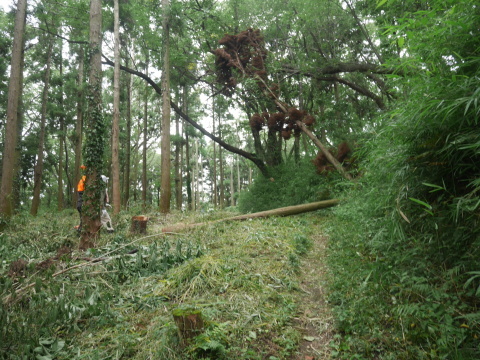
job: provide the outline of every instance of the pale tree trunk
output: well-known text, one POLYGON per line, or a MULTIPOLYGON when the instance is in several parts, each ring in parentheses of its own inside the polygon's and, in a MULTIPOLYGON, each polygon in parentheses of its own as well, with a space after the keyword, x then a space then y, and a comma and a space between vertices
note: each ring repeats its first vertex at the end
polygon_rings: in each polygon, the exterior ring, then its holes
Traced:
MULTIPOLYGON (((192 210, 192 191, 191 170, 190 147, 189 137, 187 128, 189 125, 184 119, 183 123, 183 127, 185 135, 185 156, 186 178, 187 204, 187 210, 192 210)), ((182 100, 183 112, 188 115, 187 90, 187 86, 184 86, 183 89, 183 102, 182 100)))
POLYGON ((162 127, 161 150, 161 184, 160 207, 160 212, 164 214, 168 213, 170 209, 171 190, 170 179, 170 62, 169 19, 170 5, 168 0, 162 0, 163 18, 164 55, 162 87, 162 127))
POLYGON ((136 137, 135 142, 133 157, 133 197, 134 202, 137 202, 138 192, 139 169, 140 159, 140 145, 141 133, 140 129, 142 129, 142 119, 139 117, 137 126, 139 130, 136 137))
POLYGON ((42 96, 40 127, 37 160, 34 169, 34 180, 33 197, 30 212, 31 215, 35 216, 37 215, 40 202, 40 195, 42 182, 44 151, 45 134, 46 120, 50 75, 51 62, 53 47, 53 42, 51 38, 47 38, 48 46, 46 64, 46 68, 44 76, 44 86, 42 96))
MULTIPOLYGON (((294 153, 294 162, 295 164, 299 164, 300 160, 300 139, 301 133, 299 134, 295 134, 294 132, 294 143, 293 147, 294 153)), ((300 80, 299 83, 299 110, 304 110, 303 86, 303 84, 300 80)))
POLYGON ((204 184, 203 179, 204 175, 203 168, 203 158, 201 153, 198 149, 199 141, 197 141, 197 152, 199 156, 198 161, 198 165, 199 169, 197 179, 197 206, 196 204, 197 209, 201 209, 204 191, 204 184))
POLYGON ((236 155, 236 159, 237 177, 237 192, 240 193, 241 189, 241 181, 240 164, 240 160, 238 154, 236 155))
POLYGON ((82 46, 80 46, 77 54, 78 58, 78 67, 77 90, 77 104, 76 113, 75 136, 75 163, 73 185, 73 194, 74 194, 72 203, 74 208, 76 208, 78 194, 76 190, 76 186, 79 181, 81 177, 81 173, 80 169, 82 158, 83 127, 83 106, 84 70, 84 50, 82 46))
MULTIPOLYGON (((219 149, 219 157, 220 179, 220 202, 219 204, 222 210, 225 206, 225 184, 224 180, 225 176, 224 172, 223 155, 223 150, 220 146, 219 149)), ((221 129, 221 124, 220 115, 218 118, 218 130, 219 138, 223 137, 222 136, 221 129)))
MULTIPOLYGON (((190 151, 189 136, 187 131, 185 131, 186 146, 185 147, 185 156, 186 176, 186 180, 187 202, 187 210, 192 210, 192 185, 191 166, 190 151)), ((184 126, 189 126, 185 123, 184 121, 184 126)))
MULTIPOLYGON (((181 162, 181 158, 182 144, 179 124, 180 122, 180 117, 178 114, 175 118, 175 127, 177 140, 175 150, 175 184, 176 206, 177 210, 182 210, 182 179, 181 162)), ((177 93, 178 96, 178 90, 177 93)))
POLYGON ((119 26, 119 0, 114 0, 114 56, 115 60, 114 73, 114 88, 113 111, 112 136, 112 192, 113 214, 118 214, 121 209, 120 173, 119 152, 119 134, 120 112, 120 49, 119 26))
MULTIPOLYGON (((127 122, 126 127, 127 136, 126 141, 125 165, 124 178, 124 194, 123 203, 124 209, 128 207, 129 198, 130 194, 130 176, 131 142, 131 126, 132 122, 131 109, 131 97, 133 79, 130 73, 127 73, 127 99, 126 122, 127 122)), ((127 53, 126 60, 126 64, 128 67, 129 58, 127 53)))
POLYGON ((198 149, 198 139, 195 139, 195 162, 194 160, 195 165, 195 169, 193 179, 194 188, 193 205, 192 207, 194 211, 197 210, 197 205, 199 204, 198 199, 199 201, 199 175, 200 177, 199 170, 199 165, 200 159, 198 149))
POLYGON ((230 168, 230 206, 232 206, 232 208, 235 204, 234 199, 234 160, 232 157, 232 160, 230 168))
MULTIPOLYGON (((217 163, 216 148, 216 144, 217 143, 213 142, 213 204, 215 209, 219 203, 218 204, 217 190, 218 192, 217 181, 217 163)), ((215 111, 215 97, 212 96, 212 113, 213 119, 212 117, 213 122, 212 135, 216 135, 215 111)), ((213 93, 213 89, 212 87, 212 91, 213 93)))
POLYGON ((7 108, 7 116, 5 130, 5 142, 3 151, 2 180, 0 188, 0 216, 8 218, 13 214, 13 184, 15 164, 15 153, 17 138, 17 115, 19 100, 21 96, 20 92, 21 86, 20 82, 22 78, 22 52, 24 41, 27 1, 25 0, 18 0, 17 5, 17 10, 15 18, 14 35, 12 50, 11 67, 10 77, 8 89, 7 108))
MULTIPOLYGON (((184 145, 185 143, 182 137, 182 142, 180 148, 179 170, 179 186, 178 184, 179 190, 179 205, 178 209, 182 211, 183 205, 183 196, 184 166, 185 156, 184 149, 184 145)), ((180 121, 180 117, 179 115, 179 119, 180 121)))
MULTIPOLYGON (((148 188, 147 179, 147 141, 148 119, 148 84, 145 84, 144 94, 143 113, 143 138, 142 161, 142 208, 144 212, 146 210, 147 196, 147 186, 148 188)), ((149 57, 148 51, 147 49, 146 58, 146 74, 148 77, 149 57)))
POLYGON ((100 225, 100 193, 103 186, 101 183, 100 174, 102 166, 105 144, 105 125, 103 120, 102 107, 102 95, 101 91, 102 77, 101 57, 102 51, 101 45, 102 33, 102 0, 91 0, 90 5, 90 37, 89 44, 90 64, 88 94, 88 109, 86 121, 87 132, 85 150, 86 181, 82 211, 82 220, 83 226, 79 249, 85 249, 95 246, 93 242, 99 235, 100 225))
POLYGON ((63 161, 65 142, 65 123, 64 112, 63 89, 63 59, 62 55, 63 43, 61 43, 60 50, 60 104, 61 114, 59 118, 59 162, 58 166, 59 170, 58 175, 58 186, 57 203, 57 207, 58 211, 62 211, 64 206, 64 195, 63 174, 64 168, 63 161))

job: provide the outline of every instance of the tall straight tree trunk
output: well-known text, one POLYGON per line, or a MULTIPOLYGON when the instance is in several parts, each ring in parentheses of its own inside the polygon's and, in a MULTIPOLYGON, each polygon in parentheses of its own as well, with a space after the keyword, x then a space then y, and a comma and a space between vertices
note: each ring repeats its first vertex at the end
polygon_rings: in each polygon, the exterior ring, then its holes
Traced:
POLYGON ((44 76, 44 86, 42 96, 41 116, 37 160, 34 169, 34 180, 33 197, 30 212, 31 215, 35 216, 37 215, 40 202, 40 195, 42 182, 44 151, 45 136, 46 118, 48 97, 50 77, 50 71, 53 46, 53 39, 47 38, 48 46, 46 64, 46 68, 44 76))
POLYGON ((114 56, 115 60, 114 73, 114 88, 113 111, 112 136, 112 194, 113 212, 115 215, 119 213, 121 209, 120 175, 119 150, 119 134, 120 112, 120 48, 119 25, 119 0, 114 0, 114 56))
POLYGON ((235 205, 234 200, 234 160, 232 157, 232 160, 230 168, 230 206, 232 206, 233 207, 235 205))
POLYGON ((102 33, 102 0, 91 0, 90 5, 90 33, 89 46, 90 64, 88 94, 88 109, 86 121, 86 140, 84 157, 86 168, 86 180, 83 205, 82 210, 82 220, 83 226, 79 249, 86 249, 94 246, 94 241, 99 235, 100 225, 100 194, 103 188, 100 177, 105 147, 105 126, 102 111, 102 95, 101 91, 102 77, 101 57, 102 51, 101 45, 102 33))
MULTIPOLYGON (((146 210, 147 196, 147 139, 148 117, 148 88, 149 88, 148 84, 145 84, 145 88, 143 108, 143 140, 142 163, 142 207, 144 212, 146 210)), ((149 57, 148 51, 147 49, 146 60, 146 68, 145 72, 148 77, 149 57)))
MULTIPOLYGON (((140 153, 141 137, 141 133, 139 130, 135 139, 135 143, 133 157, 133 185, 134 183, 133 192, 133 198, 134 202, 137 202, 138 192, 139 171, 140 163, 140 153)), ((137 124, 138 129, 142 129, 142 118, 139 117, 138 120, 138 126, 137 124)), ((140 102, 140 95, 139 97, 139 104, 140 102)))
POLYGON ((197 210, 199 203, 199 189, 200 179, 199 181, 200 175, 200 158, 198 148, 198 139, 195 139, 195 169, 193 179, 194 189, 193 206, 192 206, 194 211, 197 210))
MULTIPOLYGON (((17 110, 17 138, 15 150, 14 165, 14 172, 13 170, 14 178, 13 182, 12 203, 14 209, 19 209, 21 205, 21 160, 20 162, 22 151, 22 137, 24 121, 23 91, 24 81, 23 70, 20 74, 20 79, 19 102, 17 110)), ((21 68, 24 68, 24 52, 25 38, 22 47, 21 68)))
POLYGON ((58 166, 59 170, 58 177, 57 207, 57 211, 62 211, 64 206, 64 196, 63 173, 63 161, 65 142, 65 120, 64 113, 63 90, 63 59, 62 55, 63 43, 61 43, 60 50, 60 102, 59 131, 59 162, 58 166))
POLYGON ((198 164, 198 175, 196 181, 197 179, 197 193, 196 208, 201 210, 201 206, 203 197, 203 189, 204 191, 203 184, 203 158, 201 153, 199 150, 199 140, 197 140, 196 146, 197 144, 198 164))
POLYGON ((240 166, 240 162, 238 154, 236 154, 236 159, 237 177, 237 192, 240 193, 241 189, 241 181, 240 166))
POLYGON ((341 101, 339 91, 339 86, 337 81, 335 81, 334 83, 333 81, 334 88, 335 104, 336 102, 337 106, 335 113, 336 118, 337 122, 337 126, 340 130, 341 129, 343 128, 343 124, 341 112, 337 105, 341 103, 341 101))
POLYGON ((83 46, 80 46, 77 53, 78 61, 77 95, 76 121, 75 128, 75 163, 73 185, 73 194, 74 194, 72 203, 74 208, 76 208, 78 194, 76 190, 76 186, 79 181, 81 177, 81 173, 80 169, 82 158, 83 129, 83 110, 84 102, 83 104, 84 95, 83 91, 84 85, 84 51, 83 46))
POLYGON ((5 143, 3 151, 2 178, 0 189, 0 216, 10 218, 13 212, 13 184, 15 164, 15 152, 17 140, 17 114, 19 102, 21 85, 20 82, 22 78, 21 74, 23 70, 21 66, 22 62, 22 50, 24 42, 27 0, 18 0, 17 5, 17 12, 15 17, 14 36, 12 50, 11 67, 9 84, 8 88, 7 111, 7 116, 5 130, 5 143))
MULTIPOLYGON (((176 205, 176 209, 181 210, 182 208, 182 182, 181 159, 182 143, 179 124, 180 122, 180 117, 178 114, 175 118, 175 127, 177 140, 175 150, 175 187, 176 205)), ((178 96, 178 90, 177 93, 178 96)))
MULTIPOLYGON (((217 143, 213 142, 213 204, 215 209, 219 204, 218 199, 217 175, 217 161, 216 148, 216 144, 217 143)), ((216 136, 216 132, 215 111, 216 113, 215 104, 215 98, 216 97, 212 96, 212 109, 213 125, 212 134, 216 136)), ((213 86, 212 88, 212 94, 213 92, 213 86)))
POLYGON ((163 29, 164 45, 162 91, 162 97, 163 101, 162 106, 162 127, 161 150, 161 184, 160 207, 160 212, 164 214, 168 213, 170 209, 171 190, 170 179, 170 58, 169 23, 169 16, 170 8, 169 0, 162 0, 163 16, 163 29))
MULTIPOLYGON (((225 180, 224 182, 225 177, 223 159, 223 150, 220 146, 219 149, 219 157, 220 179, 220 202, 219 204, 222 210, 225 206, 225 180)), ((218 116, 218 130, 219 138, 221 138, 222 137, 220 116, 218 116)))
MULTIPOLYGON (((133 79, 130 73, 127 73, 127 96, 126 131, 127 132, 126 145, 124 180, 124 193, 123 204, 124 208, 127 208, 129 200, 130 192, 130 176, 131 142, 131 126, 132 122, 131 109, 131 99, 132 83, 133 79)), ((126 64, 128 67, 128 56, 126 56, 126 64)))
MULTIPOLYGON (((192 187, 191 172, 190 153, 189 136, 187 131, 185 131, 186 146, 185 149, 185 156, 186 176, 186 180, 187 202, 187 208, 188 210, 192 210, 192 187)), ((184 126, 189 126, 185 124, 185 122, 184 121, 184 126)))
MULTIPOLYGON (((185 158, 184 145, 185 143, 182 137, 182 142, 180 148, 179 170, 179 199, 179 209, 180 211, 183 207, 183 199, 184 169, 184 164, 185 158)), ((179 122, 180 120, 180 115, 179 117, 179 122)))
MULTIPOLYGON (((187 210, 192 210, 192 190, 191 183, 192 185, 191 176, 191 170, 190 151, 190 147, 188 129, 189 124, 183 119, 183 131, 185 135, 185 171, 187 198, 187 210)), ((184 85, 182 95, 182 111, 186 114, 188 114, 188 89, 186 85, 184 85)))

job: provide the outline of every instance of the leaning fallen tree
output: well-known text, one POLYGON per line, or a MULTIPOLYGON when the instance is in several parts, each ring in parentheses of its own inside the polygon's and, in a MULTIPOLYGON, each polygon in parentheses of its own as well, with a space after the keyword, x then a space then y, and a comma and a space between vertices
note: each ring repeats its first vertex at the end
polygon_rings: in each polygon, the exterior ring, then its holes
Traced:
POLYGON ((352 180, 351 176, 313 133, 306 127, 313 125, 315 118, 304 110, 298 109, 280 100, 280 84, 271 82, 272 76, 268 76, 267 66, 266 68, 267 52, 263 37, 258 29, 254 30, 250 28, 236 35, 226 34, 218 43, 222 46, 215 50, 217 81, 223 85, 222 93, 226 96, 232 96, 237 86, 238 81, 245 79, 253 79, 266 101, 270 103, 261 114, 256 112, 250 119, 250 124, 257 148, 257 153, 262 153, 258 141, 258 132, 267 125, 268 135, 274 145, 270 148, 277 147, 279 143, 275 138, 280 137, 288 141, 292 134, 298 137, 302 131, 308 136, 333 166, 345 179, 352 180))
POLYGON ((191 229, 207 225, 210 225, 222 222, 231 221, 238 221, 259 218, 265 218, 273 216, 287 216, 299 214, 313 211, 334 206, 338 204, 340 200, 338 199, 332 199, 328 200, 305 204, 285 207, 254 213, 241 215, 207 222, 188 224, 178 224, 163 228, 162 229, 162 233, 174 233, 191 229))

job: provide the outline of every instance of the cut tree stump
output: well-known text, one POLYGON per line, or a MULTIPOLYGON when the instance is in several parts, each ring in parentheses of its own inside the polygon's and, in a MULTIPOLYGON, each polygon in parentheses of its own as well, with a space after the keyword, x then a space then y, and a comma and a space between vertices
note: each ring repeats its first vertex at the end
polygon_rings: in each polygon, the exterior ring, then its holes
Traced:
POLYGON ((173 317, 178 329, 178 333, 181 340, 184 346, 187 346, 192 339, 196 336, 202 333, 204 329, 204 322, 202 316, 201 311, 197 309, 189 309, 177 308, 172 311, 173 317))
POLYGON ((133 233, 138 234, 146 234, 147 232, 147 227, 148 217, 146 216, 133 216, 131 222, 131 227, 130 231, 133 233))

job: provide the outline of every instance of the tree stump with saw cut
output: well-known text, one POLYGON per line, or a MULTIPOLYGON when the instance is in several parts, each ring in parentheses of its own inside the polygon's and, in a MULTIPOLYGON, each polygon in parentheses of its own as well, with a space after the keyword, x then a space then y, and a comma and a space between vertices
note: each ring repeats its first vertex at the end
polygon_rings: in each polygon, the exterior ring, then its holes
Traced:
POLYGON ((197 309, 189 309, 177 308, 172 311, 173 317, 178 329, 178 333, 183 345, 187 346, 192 339, 202 333, 204 329, 204 322, 202 316, 201 311, 197 309))
POLYGON ((133 233, 138 234, 146 234, 147 232, 147 227, 148 217, 146 216, 133 216, 131 222, 131 227, 130 231, 133 233))

